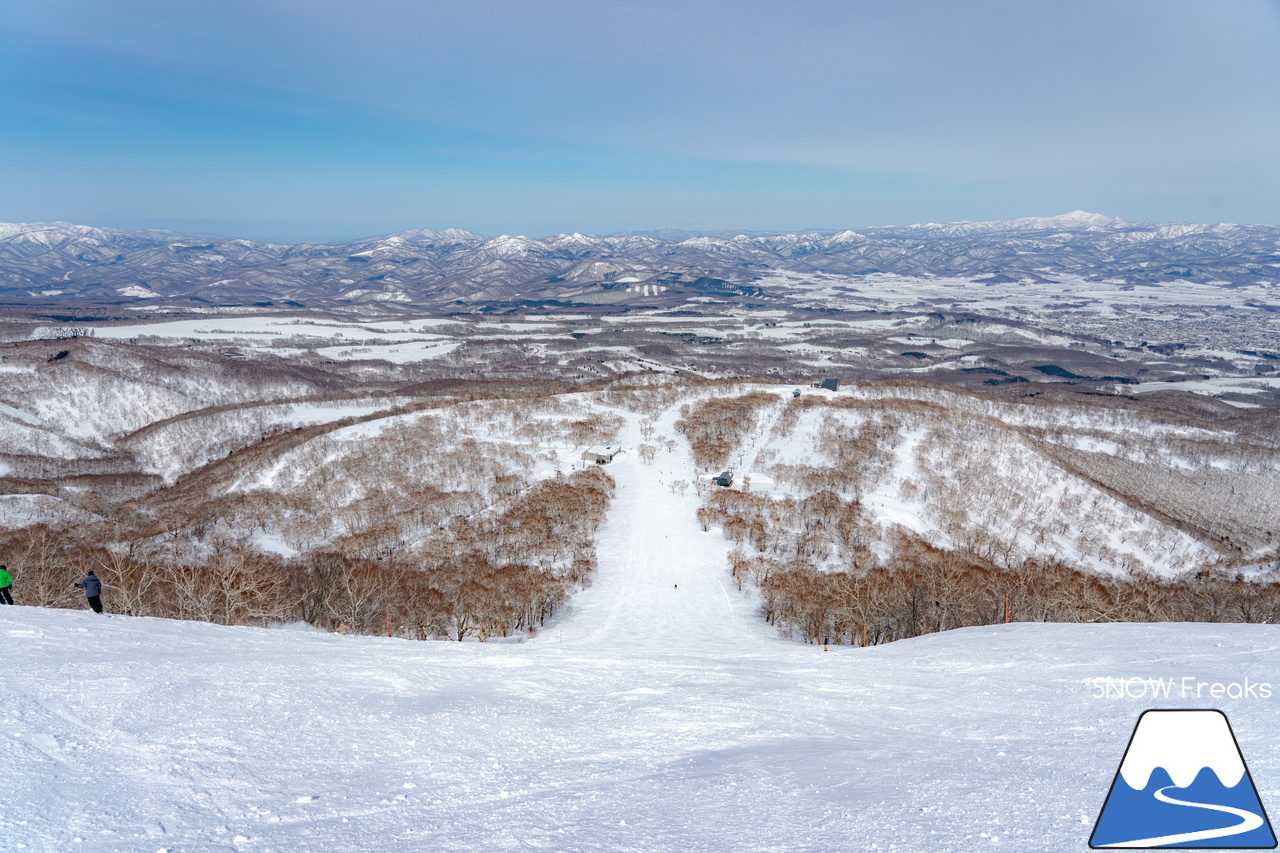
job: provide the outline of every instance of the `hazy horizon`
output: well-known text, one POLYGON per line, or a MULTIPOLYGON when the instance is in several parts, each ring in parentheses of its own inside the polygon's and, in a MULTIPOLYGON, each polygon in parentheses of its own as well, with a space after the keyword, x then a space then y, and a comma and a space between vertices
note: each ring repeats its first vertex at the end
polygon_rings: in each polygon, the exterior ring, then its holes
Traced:
POLYGON ((996 0, 962 6, 930 0, 875 5, 809 0, 797 6, 703 0, 694 3, 557 0, 531 6, 509 0, 425 6, 403 0, 281 0, 265 5, 239 0, 197 7, 133 0, 104 6, 81 0, 52 0, 15 7, 0 26, 0 101, 7 117, 0 153, 11 165, 0 199, 0 220, 111 223, 216 223, 215 232, 278 239, 334 239, 421 227, 458 227, 486 234, 610 233, 651 229, 787 231, 902 223, 1008 219, 1082 209, 1135 221, 1280 222, 1280 5, 1262 0, 1226 4, 1196 0, 1145 0, 1048 5, 996 0))
MULTIPOLYGON (((297 221, 271 222, 237 222, 198 220, 108 220, 71 222, 60 220, 9 224, 53 224, 60 222, 72 225, 104 228, 127 232, 154 230, 201 236, 280 243, 344 243, 413 230, 445 231, 459 226, 444 224, 422 225, 414 224, 383 228, 366 232, 356 232, 345 229, 340 223, 297 221)), ((841 231, 881 228, 906 228, 920 225, 1002 221, 1007 220, 956 219, 938 223, 914 222, 861 223, 836 226, 817 226, 792 229, 769 228, 708 228, 702 229, 671 227, 631 228, 605 233, 573 229, 548 233, 514 234, 488 233, 463 229, 483 237, 516 236, 539 240, 575 233, 598 237, 608 237, 632 234, 658 234, 664 232, 681 232, 693 234, 742 234, 747 236, 816 233, 837 233, 841 231)), ((1233 223, 1215 221, 1190 223, 1200 225, 1280 226, 1271 222, 1233 223)), ((1067 216, 1078 211, 1067 211, 1021 218, 1053 218, 1067 216)), ((1104 212, 1087 211, 1089 213, 1141 224, 1145 223, 1112 216, 1104 212)))

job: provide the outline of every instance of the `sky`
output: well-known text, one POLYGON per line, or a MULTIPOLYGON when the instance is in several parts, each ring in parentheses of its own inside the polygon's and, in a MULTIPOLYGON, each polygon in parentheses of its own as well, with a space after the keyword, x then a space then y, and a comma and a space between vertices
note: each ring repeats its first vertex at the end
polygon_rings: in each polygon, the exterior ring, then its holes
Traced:
POLYGON ((1068 2, 857 0, 364 0, 42 0, 8 7, 0 23, 0 222, 64 221, 122 228, 160 227, 277 240, 352 238, 414 227, 459 227, 486 234, 612 233, 628 229, 793 230, 1051 215, 1081 209, 1134 220, 1280 223, 1280 0, 1072 0, 1068 2))

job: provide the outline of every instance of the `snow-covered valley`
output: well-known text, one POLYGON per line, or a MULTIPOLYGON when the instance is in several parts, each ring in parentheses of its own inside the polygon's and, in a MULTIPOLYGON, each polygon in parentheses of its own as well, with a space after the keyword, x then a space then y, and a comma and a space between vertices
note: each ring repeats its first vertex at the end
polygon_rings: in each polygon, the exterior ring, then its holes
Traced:
POLYGON ((738 592, 724 566, 729 543, 695 520, 696 499, 670 488, 679 455, 660 452, 650 466, 630 452, 609 466, 618 491, 597 540, 599 566, 593 583, 531 639, 515 642, 422 642, 14 607, 0 609, 6 675, 0 685, 0 847, 44 851, 475 851, 536 849, 562 851, 1083 850, 1138 713, 1149 707, 1221 707, 1231 719, 1264 803, 1280 794, 1280 746, 1274 698, 1181 696, 1181 684, 1280 683, 1280 648, 1271 625, 1006 625, 958 630, 866 649, 789 643, 759 621, 752 592, 738 592), (1098 687, 1104 679, 1175 679, 1168 697, 1098 687))

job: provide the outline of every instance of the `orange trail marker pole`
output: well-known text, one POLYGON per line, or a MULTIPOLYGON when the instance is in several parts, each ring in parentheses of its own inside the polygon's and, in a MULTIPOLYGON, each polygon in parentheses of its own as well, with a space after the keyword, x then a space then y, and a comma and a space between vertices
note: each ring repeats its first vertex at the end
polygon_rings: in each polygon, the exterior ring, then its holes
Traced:
POLYGON ((390 623, 389 610, 384 611, 386 619, 386 625, 387 637, 390 638, 391 636, 391 628, 390 623))
POLYGON ((1009 595, 1006 591, 1005 598, 1005 623, 1008 624, 1009 622, 1009 595))

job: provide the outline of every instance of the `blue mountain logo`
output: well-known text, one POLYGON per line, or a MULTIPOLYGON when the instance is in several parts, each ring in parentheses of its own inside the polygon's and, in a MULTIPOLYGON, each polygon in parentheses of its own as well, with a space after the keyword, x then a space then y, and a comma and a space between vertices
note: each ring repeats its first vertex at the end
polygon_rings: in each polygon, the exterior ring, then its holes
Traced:
POLYGON ((1088 844, 1093 849, 1142 848, 1274 849, 1278 843, 1226 716, 1218 710, 1147 710, 1139 719, 1088 844))

